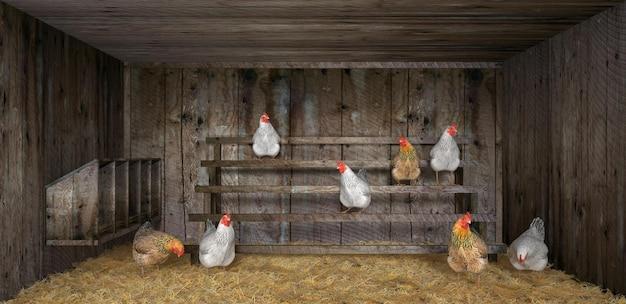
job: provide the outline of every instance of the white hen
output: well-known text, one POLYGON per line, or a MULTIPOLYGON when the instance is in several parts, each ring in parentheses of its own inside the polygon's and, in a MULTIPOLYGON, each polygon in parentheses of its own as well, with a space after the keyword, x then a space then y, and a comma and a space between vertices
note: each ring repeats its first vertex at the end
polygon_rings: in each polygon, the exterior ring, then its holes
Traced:
POLYGON ((508 251, 509 260, 514 267, 519 270, 526 270, 541 271, 545 269, 548 263, 548 248, 544 241, 545 234, 544 223, 541 218, 535 218, 530 225, 530 227, 514 241, 509 248, 508 251))
POLYGON ((268 156, 274 158, 279 154, 280 150, 280 137, 276 131, 270 123, 270 119, 267 113, 265 113, 260 117, 259 126, 253 136, 253 151, 257 157, 261 157, 268 156))
POLYGON ((235 234, 231 224, 230 216, 226 213, 221 219, 217 229, 215 227, 210 221, 207 221, 207 229, 200 243, 199 254, 200 261, 203 266, 209 268, 219 266, 225 267, 231 264, 235 256, 235 234))
POLYGON ((359 208, 364 209, 368 207, 371 201, 371 193, 369 185, 367 181, 366 174, 363 169, 359 171, 357 176, 343 161, 337 161, 337 168, 341 175, 340 202, 349 209, 343 212, 347 212, 353 208, 359 208))
POLYGON ((460 161, 460 151, 454 138, 457 133, 457 127, 456 123, 452 123, 443 133, 435 146, 431 149, 430 154, 431 159, 430 162, 431 167, 436 173, 437 184, 439 184, 439 179, 438 175, 439 171, 447 171, 454 172, 459 167, 460 161))

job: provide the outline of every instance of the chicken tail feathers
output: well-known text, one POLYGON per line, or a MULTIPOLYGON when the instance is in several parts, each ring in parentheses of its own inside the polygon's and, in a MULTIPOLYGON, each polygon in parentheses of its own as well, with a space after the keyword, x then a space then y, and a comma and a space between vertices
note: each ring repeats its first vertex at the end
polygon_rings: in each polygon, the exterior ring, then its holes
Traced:
POLYGON ((215 226, 212 222, 212 221, 207 219, 206 224, 206 229, 204 235, 206 235, 214 233, 216 231, 216 227, 215 226))
POLYGON ((542 219, 538 217, 537 217, 531 222, 530 227, 531 228, 535 230, 537 236, 540 237, 541 240, 544 240, 545 236, 545 232, 544 223, 542 219))
POLYGON ((357 175, 360 179, 369 184, 367 175, 367 171, 364 169, 360 169, 357 175))

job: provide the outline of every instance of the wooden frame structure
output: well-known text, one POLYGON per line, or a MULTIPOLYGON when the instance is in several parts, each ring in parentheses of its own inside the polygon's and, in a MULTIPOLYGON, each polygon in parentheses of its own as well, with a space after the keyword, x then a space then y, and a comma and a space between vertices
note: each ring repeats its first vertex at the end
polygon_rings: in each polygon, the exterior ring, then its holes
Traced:
MULTIPOLYGON (((221 194, 226 193, 271 193, 304 194, 339 193, 339 186, 273 185, 221 185, 220 178, 222 168, 228 167, 239 168, 266 168, 279 170, 300 169, 320 170, 336 168, 336 160, 297 160, 275 159, 240 160, 221 160, 222 145, 227 144, 248 145, 252 143, 251 137, 235 137, 221 138, 213 137, 205 139, 207 143, 214 146, 213 160, 201 160, 201 166, 210 168, 209 173, 210 185, 195 185, 195 192, 211 194, 210 213, 192 213, 187 216, 190 222, 218 221, 224 211, 221 207, 221 194)), ((453 223, 464 210, 459 210, 451 214, 379 214, 355 213, 313 213, 231 214, 233 221, 248 222, 318 223, 327 222, 442 223, 453 223)), ((290 244, 238 244, 237 251, 241 253, 315 254, 417 254, 446 252, 448 244, 290 244)), ((389 194, 432 194, 439 193, 484 196, 488 190, 486 185, 410 185, 380 186, 371 186, 372 193, 389 194)), ((339 145, 397 145, 397 138, 389 137, 282 137, 281 142, 283 148, 289 145, 322 145, 326 144, 339 145)), ((391 160, 369 161, 352 160, 345 163, 356 168, 390 169, 392 164, 391 160)), ((484 213, 474 212, 474 221, 480 223, 501 223, 501 204, 494 213, 484 213)), ((425 138, 408 138, 415 145, 434 145, 438 139, 433 137, 425 138)), ((506 247, 496 236, 496 243, 489 244, 490 254, 505 252, 506 247)), ((193 241, 186 245, 192 254, 192 261, 197 261, 197 245, 193 241)), ((473 144, 472 138, 461 137, 456 140, 461 147, 473 144)), ((464 170, 471 170, 472 161, 464 160, 461 165, 464 170)), ((420 165, 424 167, 428 167, 428 160, 423 160, 420 165)), ((480 206, 473 205, 477 210, 481 210, 480 206)), ((497 229, 501 229, 501 225, 496 225, 497 229)), ((477 202, 484 201, 478 198, 477 202)))
POLYGON ((137 159, 135 160, 94 160, 71 172, 46 186, 47 217, 46 222, 46 246, 98 246, 133 232, 146 220, 155 222, 160 220, 163 198, 161 172, 161 159, 137 159))

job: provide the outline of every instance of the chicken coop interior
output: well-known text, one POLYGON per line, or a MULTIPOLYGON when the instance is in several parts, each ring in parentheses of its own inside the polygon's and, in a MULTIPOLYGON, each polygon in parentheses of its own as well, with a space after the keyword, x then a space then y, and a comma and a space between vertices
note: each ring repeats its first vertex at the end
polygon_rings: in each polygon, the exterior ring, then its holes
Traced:
POLYGON ((519 1, 495 0, 389 1, 383 0, 153 1, 2 0, 0 10, 0 300, 16 303, 531 303, 626 303, 626 1, 588 0, 519 1), (235 248, 234 261, 222 256, 207 270, 207 248, 220 248, 224 235, 235 248), (149 237, 156 237, 161 266, 137 259, 149 237), (409 179, 396 178, 402 164, 418 173, 409 179), (546 262, 536 271, 520 271, 535 258, 546 262), (520 241, 537 232, 542 240, 520 241))

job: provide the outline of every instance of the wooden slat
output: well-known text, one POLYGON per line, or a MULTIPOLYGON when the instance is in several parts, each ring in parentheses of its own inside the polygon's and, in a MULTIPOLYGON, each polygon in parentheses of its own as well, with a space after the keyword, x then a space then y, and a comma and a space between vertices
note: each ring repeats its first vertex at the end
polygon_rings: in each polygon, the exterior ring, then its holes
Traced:
MULTIPOLYGON (((242 222, 276 222, 280 221, 291 222, 367 222, 371 224, 382 222, 411 222, 434 223, 450 223, 454 222, 464 214, 391 214, 387 213, 383 214, 371 213, 344 213, 332 214, 328 213, 306 214, 266 214, 231 214, 232 220, 242 222)), ((208 219, 216 221, 221 218, 222 214, 189 214, 190 221, 202 222, 208 219)), ((490 214, 473 214, 473 221, 478 222, 495 222, 495 216, 490 214)))
MULTIPOLYGON (((204 167, 223 167, 252 168, 292 169, 334 169, 337 167, 336 160, 297 160, 275 159, 267 159, 263 160, 201 160, 200 165, 204 167)), ((391 160, 346 160, 345 163, 352 168, 381 169, 390 169, 393 165, 391 160)), ((424 168, 429 166, 429 160, 422 160, 420 163, 420 167, 424 168)), ((460 166, 471 165, 475 165, 477 162, 471 162, 468 164, 464 161, 462 161, 460 166)))
MULTIPOLYGON (((355 145, 359 144, 364 145, 398 145, 398 137, 363 136, 322 137, 283 137, 281 139, 281 144, 286 145, 311 145, 332 144, 355 145)), ((211 137, 206 139, 209 144, 221 143, 222 144, 252 144, 252 136, 242 136, 240 137, 211 137)), ((415 145, 434 145, 439 140, 439 136, 429 136, 427 137, 408 137, 409 141, 415 145)), ((473 138, 463 136, 462 135, 456 138, 458 144, 473 144, 473 138)))
MULTIPOLYGON (((207 85, 208 101, 208 108, 213 109, 219 109, 219 115, 214 115, 215 112, 207 111, 204 121, 208 126, 208 136, 237 136, 239 131, 239 103, 233 101, 239 99, 239 71, 227 69, 211 69, 208 73, 210 77, 207 85)), ((219 202, 217 197, 211 199, 211 204, 216 209, 216 213, 224 212, 239 213, 239 203, 238 194, 221 194, 219 198, 219 202)), ((221 168, 215 171, 214 179, 209 179, 210 184, 217 185, 218 180, 221 185, 234 185, 238 184, 238 168, 221 168)), ((221 159, 230 160, 237 159, 239 154, 239 149, 238 145, 232 144, 227 145, 222 145, 221 151, 215 149, 215 145, 209 145, 209 151, 213 148, 213 153, 209 152, 208 156, 213 155, 214 160, 219 155, 221 159)), ((236 237, 239 238, 239 223, 234 223, 233 227, 236 232, 236 237)), ((192 165, 197 167, 197 162, 192 165)), ((202 155, 197 158, 202 159, 202 155)))
POLYGON ((236 62, 213 62, 183 63, 138 63, 132 64, 133 67, 142 68, 167 67, 178 68, 211 68, 232 69, 239 68, 243 69, 250 68, 270 68, 293 69, 369 69, 373 68, 380 69, 392 68, 401 69, 420 69, 427 68, 438 69, 461 68, 497 68, 501 67, 501 62, 398 62, 392 62, 388 61, 372 62, 357 61, 343 62, 338 61, 334 62, 310 62, 306 61, 290 62, 259 62, 261 61, 247 62, 238 61, 236 62))
POLYGON ((140 223, 141 221, 140 213, 141 213, 141 161, 131 161, 129 165, 129 223, 140 223))
POLYGON ((98 169, 99 163, 96 161, 76 172, 73 177, 74 189, 74 194, 72 208, 72 221, 74 226, 72 239, 95 239, 98 235, 98 228, 99 200, 98 195, 99 191, 98 176, 98 169))
MULTIPOLYGON (((209 196, 193 192, 194 185, 209 185, 209 174, 206 168, 198 167, 198 162, 201 155, 209 156, 209 147, 203 140, 208 134, 208 122, 210 113, 209 102, 209 75, 206 70, 195 69, 182 70, 182 115, 181 123, 182 173, 182 188, 184 206, 186 213, 209 212, 204 208, 209 202, 209 196)), ((200 223, 191 223, 185 226, 185 239, 201 239, 205 226, 200 223)))
POLYGON ((98 244, 98 240, 46 240, 46 245, 49 246, 97 246, 98 244))
MULTIPOLYGON (((391 135, 391 74, 389 70, 368 70, 354 69, 342 71, 342 99, 341 136, 362 136, 379 137, 391 135)), ((342 223, 342 244, 355 243, 372 240, 389 240, 390 230, 390 225, 386 223, 365 224, 361 223, 342 223)), ((388 146, 362 145, 351 144, 342 146, 342 160, 385 160, 390 159, 390 150, 388 146)), ((361 212, 368 213, 390 213, 390 195, 386 193, 372 193, 372 201, 368 207, 361 212)), ((389 172, 368 172, 368 181, 370 185, 389 185, 389 172)))
POLYGON ((98 212, 97 220, 98 234, 94 237, 98 237, 106 233, 111 233, 115 232, 116 208, 115 210, 116 204, 116 177, 115 162, 110 162, 101 167, 98 172, 98 178, 97 189, 89 189, 92 191, 96 192, 98 196, 97 204, 98 212))
MULTIPOLYGON (((236 252, 244 254, 318 254, 328 255, 337 254, 347 254, 351 255, 360 254, 439 254, 446 253, 449 248, 445 245, 407 245, 403 244, 399 245, 341 245, 321 244, 299 245, 264 245, 236 244, 236 252)), ((488 244, 488 252, 491 254, 505 253, 507 248, 505 244, 488 244)), ((185 244, 185 249, 193 255, 198 249, 198 245, 190 244, 185 244)))
MULTIPOLYGON (((338 70, 296 70, 292 72, 291 85, 291 118, 290 135, 295 136, 334 136, 341 135, 341 82, 342 72, 338 70)), ((291 242, 315 242, 340 244, 341 240, 341 223, 291 223, 291 242)), ((298 164, 302 165, 319 163, 310 159, 341 159, 341 147, 337 145, 298 145, 289 147, 292 151, 292 160, 264 160, 257 162, 249 161, 250 165, 266 162, 274 164, 298 164)), ((340 211, 340 204, 330 198, 335 196, 331 194, 291 194, 291 213, 313 213, 336 212, 340 211)), ((307 170, 292 170, 292 184, 321 185, 337 185, 339 176, 335 170, 323 172, 307 170)), ((331 168, 336 168, 336 161, 327 160, 319 162, 331 168)))
MULTIPOLYGON (((396 137, 403 136, 408 136, 409 108, 409 70, 400 69, 391 71, 391 86, 392 90, 391 103, 391 135, 396 137)), ((411 243, 412 239, 412 223, 390 223, 390 241, 411 243)), ((402 214, 411 213, 411 194, 391 194, 391 200, 390 213, 395 214, 402 214)), ((390 157, 393 159, 399 152, 399 146, 393 145, 390 150, 390 157)), ((428 162, 424 160, 419 164, 423 168, 428 166, 428 162)), ((418 157, 423 160, 426 156, 419 153, 418 157)), ((389 170, 393 166, 389 161, 389 170)), ((416 180, 413 184, 417 184, 416 180)))
POLYGON ((151 193, 151 212, 150 217, 161 217, 162 203, 162 164, 161 160, 153 160, 151 166, 151 176, 150 174, 151 181, 151 185, 150 189, 151 193))
POLYGON ((140 178, 141 186, 141 216, 142 222, 151 218, 151 182, 151 178, 152 166, 151 161, 147 161, 143 160, 145 161, 141 161, 141 180, 140 178))
POLYGON ((59 181, 52 185, 46 187, 47 216, 46 223, 46 239, 72 239, 72 229, 73 225, 71 212, 72 206, 74 187, 73 179, 72 177, 59 181))
POLYGON ((182 70, 176 69, 166 69, 165 92, 165 128, 164 133, 165 147, 163 164, 164 168, 164 213, 162 225, 164 230, 181 239, 185 238, 185 219, 183 193, 183 175, 182 141, 181 137, 182 133, 181 125, 184 117, 182 113, 182 70))
MULTIPOLYGON (((258 127, 260 115, 265 112, 269 113, 273 127, 282 135, 289 134, 289 73, 285 70, 242 70, 240 74, 239 89, 239 135, 243 137, 252 136, 258 127)), ((239 194, 239 212, 256 212, 269 213, 280 212, 288 202, 289 196, 263 193, 239 194)), ((287 231, 278 224, 271 223, 255 224, 246 224, 241 224, 241 241, 253 243, 276 243, 286 236, 287 231)), ((272 185, 286 185, 285 175, 259 170, 251 170, 246 172, 239 172, 239 184, 259 184, 264 183, 272 185)), ((251 159, 256 158, 250 146, 239 146, 239 159, 251 159)), ((282 146, 279 158, 289 158, 290 150, 282 146)))
POLYGON ((115 223, 116 229, 121 228, 128 227, 129 215, 129 165, 128 161, 116 161, 115 174, 115 223))
MULTIPOLYGON (((248 185, 238 186, 196 186, 196 191, 204 193, 254 193, 258 192, 271 193, 290 193, 294 194, 315 193, 339 193, 339 186, 298 186, 248 185)), ((477 193, 484 190, 482 187, 455 185, 438 186, 434 185, 422 186, 409 186, 404 185, 400 186, 370 186, 371 192, 377 194, 406 193, 446 193, 450 194, 459 193, 477 193)))

